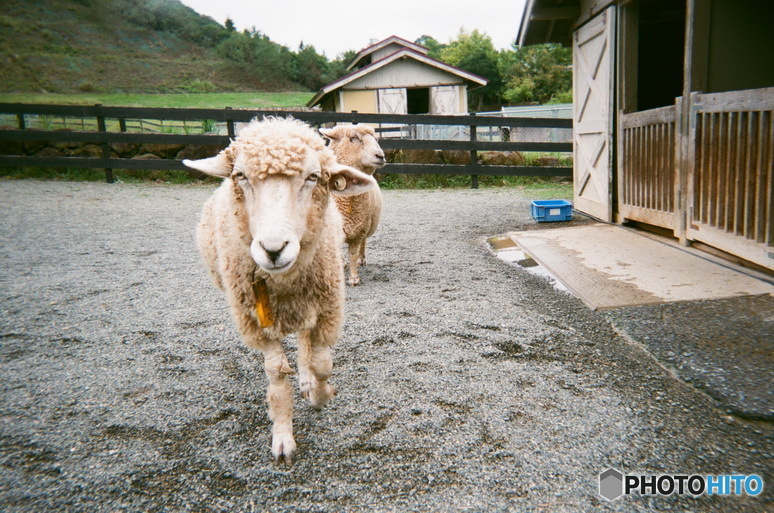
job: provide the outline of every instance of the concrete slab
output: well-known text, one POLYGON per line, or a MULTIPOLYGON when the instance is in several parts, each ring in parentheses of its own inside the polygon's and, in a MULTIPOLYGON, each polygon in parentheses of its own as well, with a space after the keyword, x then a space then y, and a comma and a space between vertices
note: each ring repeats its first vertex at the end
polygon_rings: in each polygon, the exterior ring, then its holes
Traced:
POLYGON ((521 248, 592 309, 604 309, 671 302, 767 294, 774 294, 774 285, 679 248, 615 225, 592 224, 582 226, 530 231, 512 232, 507 235, 521 248))

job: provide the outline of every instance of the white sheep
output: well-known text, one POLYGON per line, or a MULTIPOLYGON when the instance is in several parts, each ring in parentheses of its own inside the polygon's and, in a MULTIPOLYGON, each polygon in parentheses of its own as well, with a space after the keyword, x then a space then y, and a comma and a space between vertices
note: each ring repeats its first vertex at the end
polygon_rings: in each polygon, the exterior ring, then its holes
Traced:
POLYGON ((195 161, 185 160, 184 165, 211 175, 223 177, 224 181, 205 205, 197 232, 198 245, 215 285, 225 291, 233 319, 246 345, 262 351, 269 382, 267 396, 269 415, 273 422, 272 453, 276 461, 291 463, 296 450, 292 426, 293 407, 290 374, 294 374, 282 346, 283 336, 298 332, 299 387, 314 409, 321 409, 336 391, 328 382, 332 369, 331 347, 338 339, 343 318, 344 274, 341 255, 342 229, 340 216, 330 196, 362 193, 377 184, 372 177, 353 168, 339 164, 320 136, 306 124, 292 119, 268 118, 261 121, 253 120, 225 150, 214 157, 195 161))
MULTIPOLYGON (((382 196, 378 185, 365 193, 353 196, 336 197, 335 201, 344 221, 344 232, 349 254, 349 278, 347 283, 354 286, 359 284, 358 265, 366 265, 366 239, 375 233, 380 219, 382 206, 382 196)), ((373 128, 366 125, 340 125, 332 128, 319 130, 329 141, 339 163, 356 168, 370 175, 385 164, 385 155, 378 142, 373 128)))

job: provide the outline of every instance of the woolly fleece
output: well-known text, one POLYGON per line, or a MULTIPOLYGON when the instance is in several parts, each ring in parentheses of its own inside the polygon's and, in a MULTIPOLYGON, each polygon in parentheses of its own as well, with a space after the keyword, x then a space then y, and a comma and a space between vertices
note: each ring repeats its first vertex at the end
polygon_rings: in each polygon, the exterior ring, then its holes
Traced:
POLYGON ((331 150, 325 146, 323 139, 308 126, 298 121, 283 119, 268 119, 252 122, 218 157, 226 159, 233 171, 205 204, 197 233, 199 248, 215 285, 225 292, 233 319, 246 345, 263 351, 269 384, 267 395, 270 418, 274 421, 272 451, 276 460, 292 461, 296 448, 292 432, 292 388, 288 375, 293 373, 281 344, 284 335, 298 333, 298 355, 299 379, 302 395, 309 398, 314 409, 320 409, 336 391, 327 381, 333 368, 330 350, 339 337, 342 322, 344 298, 344 275, 340 249, 343 241, 341 219, 330 197, 329 180, 338 165, 331 150), (314 186, 306 215, 306 231, 301 239, 299 256, 292 268, 281 274, 268 274, 258 269, 250 251, 252 239, 244 196, 239 181, 239 173, 246 175, 251 187, 260 187, 261 181, 270 175, 287 176, 291 187, 295 180, 303 181, 304 161, 309 150, 314 151, 320 163, 322 176, 314 186), (275 322, 271 327, 261 328, 255 313, 256 300, 250 284, 256 277, 265 279, 275 322))
MULTIPOLYGON (((357 271, 358 265, 366 264, 366 240, 375 233, 380 220, 382 208, 382 195, 378 185, 366 193, 354 196, 335 197, 336 205, 342 217, 345 239, 348 246, 349 260, 349 285, 359 285, 360 279, 357 271)), ((333 150, 338 161, 343 164, 354 167, 370 175, 383 165, 366 165, 372 163, 375 151, 384 155, 376 140, 376 134, 372 127, 365 125, 341 125, 322 133, 331 140, 330 146, 333 150), (363 143, 369 135, 373 140, 374 145, 363 143)))

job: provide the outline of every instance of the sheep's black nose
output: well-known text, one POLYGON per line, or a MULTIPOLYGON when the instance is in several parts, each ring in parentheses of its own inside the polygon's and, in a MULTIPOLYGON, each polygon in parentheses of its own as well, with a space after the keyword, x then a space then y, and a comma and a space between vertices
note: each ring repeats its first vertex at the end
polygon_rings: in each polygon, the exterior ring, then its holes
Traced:
POLYGON ((262 242, 261 246, 272 263, 276 263, 279 257, 283 250, 287 245, 289 241, 282 241, 284 242, 273 244, 266 244, 262 242))

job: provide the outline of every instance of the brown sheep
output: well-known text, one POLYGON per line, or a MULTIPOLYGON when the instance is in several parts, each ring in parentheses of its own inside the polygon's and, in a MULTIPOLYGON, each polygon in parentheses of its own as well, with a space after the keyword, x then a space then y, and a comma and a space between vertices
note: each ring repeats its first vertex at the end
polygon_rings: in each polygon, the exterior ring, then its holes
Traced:
MULTIPOLYGON (((380 219, 382 206, 382 196, 378 185, 365 193, 359 195, 334 198, 344 221, 344 232, 349 254, 349 275, 348 284, 354 286, 359 284, 358 265, 366 265, 366 239, 375 233, 380 219)), ((329 141, 339 163, 351 166, 371 175, 379 168, 385 165, 385 156, 378 142, 373 128, 366 125, 340 125, 333 128, 319 130, 329 141)))

